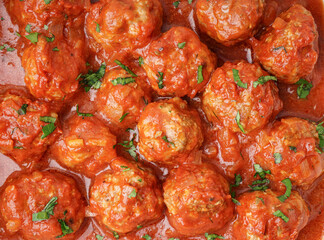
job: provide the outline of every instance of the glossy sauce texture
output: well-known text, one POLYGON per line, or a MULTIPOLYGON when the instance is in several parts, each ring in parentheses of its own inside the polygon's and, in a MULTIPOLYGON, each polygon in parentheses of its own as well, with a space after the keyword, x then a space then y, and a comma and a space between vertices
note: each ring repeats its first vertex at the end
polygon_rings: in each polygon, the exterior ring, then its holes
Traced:
MULTIPOLYGON (((278 84, 280 97, 283 102, 283 110, 278 117, 293 116, 319 121, 324 115, 324 11, 323 2, 319 0, 266 0, 266 16, 262 21, 262 25, 269 25, 281 12, 286 10, 294 3, 300 3, 313 13, 319 32, 319 58, 314 70, 309 78, 314 86, 307 100, 299 100, 296 93, 297 86, 293 85, 278 84)), ((173 0, 161 0, 164 13, 162 31, 167 31, 173 26, 184 26, 189 27, 200 36, 202 41, 217 55, 219 67, 226 61, 243 60, 252 61, 252 51, 250 45, 243 43, 230 47, 225 47, 217 43, 205 34, 200 32, 194 12, 195 0, 190 4, 186 1, 181 1, 178 8, 174 7, 173 0)), ((253 146, 249 148, 249 138, 244 138, 239 134, 234 136, 219 128, 210 128, 201 110, 201 95, 188 100, 191 107, 197 107, 203 121, 202 125, 205 142, 214 142, 213 136, 218 136, 217 144, 223 145, 224 152, 218 153, 214 146, 203 143, 201 155, 210 159, 227 154, 227 159, 240 159, 240 149, 244 158, 255 153, 253 146), (242 145, 236 145, 240 141, 242 145)), ((93 90, 87 93, 77 90, 75 86, 69 86, 66 92, 78 92, 66 102, 59 115, 63 125, 76 114, 76 104, 82 107, 82 112, 91 112, 104 123, 108 125, 111 131, 105 135, 113 134, 117 136, 117 142, 133 139, 138 143, 138 134, 137 129, 125 133, 116 127, 116 123, 107 120, 105 113, 98 111, 97 101, 107 102, 107 99, 100 99, 100 94, 93 90)), ((324 235, 323 225, 324 221, 323 209, 324 201, 324 177, 320 176, 307 191, 300 188, 295 188, 302 196, 310 207, 310 216, 309 223, 301 232, 298 239, 303 240, 309 239, 320 240, 324 235)), ((16 50, 12 52, 0 51, 0 90, 1 94, 14 85, 19 85, 18 90, 25 92, 24 81, 25 72, 21 66, 21 52, 16 50)), ((170 225, 167 219, 164 215, 161 220, 154 224, 127 235, 120 234, 120 238, 129 240, 142 239, 145 234, 149 234, 154 240, 163 240, 173 237, 183 240, 188 239, 203 240, 205 236, 187 237, 180 236, 170 225)), ((0 17, 4 18, 0 23, 0 44, 6 44, 17 49, 24 46, 25 42, 20 40, 14 33, 19 31, 18 26, 12 24, 2 0, 0 6, 0 17)), ((40 169, 49 169, 62 171, 76 179, 83 195, 89 200, 89 188, 93 183, 93 179, 72 172, 62 167, 54 160, 55 156, 49 152, 44 155, 40 169)), ((96 240, 96 234, 105 235, 105 239, 115 239, 112 234, 89 217, 83 224, 75 239, 96 240)), ((102 59, 107 58, 105 50, 96 44, 90 35, 86 40, 90 50, 88 60, 95 70, 99 68, 102 59)), ((19 166, 6 156, 0 154, 0 186, 4 183, 10 174, 14 179, 16 171, 20 170, 19 166)), ((137 100, 145 94, 141 89, 142 83, 134 86, 121 87, 112 91, 121 91, 132 104, 138 105, 142 108, 143 103, 137 100), (129 94, 133 87, 136 89, 136 94, 129 94)), ((243 177, 243 187, 238 189, 236 193, 241 193, 247 190, 246 187, 250 180, 247 176, 252 175, 253 170, 252 162, 242 160, 238 164, 244 164, 243 177)), ((170 170, 166 167, 159 167, 155 164, 146 162, 145 165, 150 166, 161 181, 165 180, 170 170)), ((215 233, 223 236, 227 239, 233 239, 233 226, 235 218, 215 233)), ((235 169, 227 172, 227 163, 211 161, 223 176, 233 176, 235 169)), ((139 113, 135 110, 129 121, 124 123, 134 125, 139 121, 139 113)), ((144 74, 141 68, 137 69, 137 62, 130 60, 128 64, 132 69, 136 69, 136 74, 140 76, 144 74)), ((132 159, 122 146, 116 146, 117 154, 126 158, 132 159)), ((17 236, 7 237, 0 221, 0 239, 17 239, 17 236)), ((121 101, 117 99, 112 102, 116 105, 117 121, 125 109, 119 109, 117 104, 121 101)), ((125 54, 116 50, 113 58, 125 58, 125 54)), ((67 77, 74 79, 77 71, 69 69, 67 77)), ((90 135, 83 138, 86 139, 95 134, 91 132, 93 128, 86 128, 90 135)), ((116 68, 116 64, 110 63, 106 68, 111 69, 116 68)), ((114 87, 108 86, 101 91, 110 91, 114 87)), ((88 54, 82 51, 78 54, 83 58, 88 54)), ((71 38, 76 41, 80 37, 70 34, 71 38)), ((142 53, 141 49, 136 51, 134 55, 142 53)), ((81 166, 78 170, 83 171, 86 166, 81 166)), ((147 100, 151 101, 151 96, 145 96, 147 100)), ((199 162, 200 156, 192 160, 199 162)), ((76 61, 84 62, 84 58, 76 61)), ((157 100, 153 95, 152 100, 157 100)), ((155 12, 160 15, 159 10, 155 12)), ((107 166, 108 171, 112 170, 107 166)), ((92 215, 87 211, 88 216, 92 215)))

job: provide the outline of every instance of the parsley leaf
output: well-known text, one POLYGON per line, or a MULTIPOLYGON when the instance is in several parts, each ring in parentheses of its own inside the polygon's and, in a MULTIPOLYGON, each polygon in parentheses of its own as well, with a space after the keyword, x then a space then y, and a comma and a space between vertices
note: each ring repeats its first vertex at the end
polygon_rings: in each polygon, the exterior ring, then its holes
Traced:
POLYGON ((174 148, 175 146, 176 145, 172 142, 168 140, 167 136, 163 136, 162 138, 165 142, 171 144, 174 148))
POLYGON ((55 39, 55 35, 51 33, 49 33, 53 36, 51 37, 46 37, 46 41, 49 42, 53 42, 55 39))
POLYGON ((128 114, 129 115, 128 111, 127 113, 123 114, 119 120, 119 122, 122 122, 125 118, 128 114))
POLYGON ((201 64, 199 67, 198 65, 197 76, 197 80, 198 84, 199 84, 204 81, 203 72, 202 74, 203 67, 201 64))
POLYGON ((31 25, 29 24, 27 24, 25 28, 25 30, 27 33, 31 33, 31 25))
POLYGON ((318 134, 320 142, 319 141, 319 146, 322 150, 323 152, 324 148, 324 128, 323 124, 324 122, 319 123, 316 127, 316 130, 318 134))
POLYGON ((136 160, 137 159, 136 148, 133 141, 134 139, 134 138, 130 141, 123 141, 123 143, 117 143, 117 145, 120 145, 127 149, 126 151, 136 160))
POLYGON ((273 51, 277 51, 282 49, 286 52, 284 53, 287 53, 287 51, 285 47, 284 46, 280 46, 280 47, 273 48, 273 51))
POLYGON ((139 60, 139 66, 140 66, 144 65, 144 61, 143 57, 139 57, 138 62, 139 60))
POLYGON ((38 37, 39 33, 35 32, 34 33, 30 33, 30 34, 25 36, 25 38, 26 38, 32 42, 34 44, 38 42, 38 37))
POLYGON ((73 230, 66 224, 65 219, 65 218, 63 219, 58 219, 59 224, 60 222, 62 233, 62 235, 55 237, 57 238, 61 238, 68 234, 73 233, 73 230))
POLYGON ((239 111, 238 111, 235 119, 237 124, 239 128, 242 132, 243 133, 245 134, 245 132, 244 128, 240 122, 241 119, 239 111))
POLYGON ((282 180, 282 183, 286 186, 286 190, 284 194, 285 195, 282 195, 278 197, 277 198, 282 202, 283 202, 290 197, 292 188, 292 184, 290 179, 289 178, 285 178, 287 179, 282 180))
POLYGON ((192 0, 188 0, 188 3, 191 4, 192 2, 192 0))
POLYGON ((147 240, 151 240, 152 239, 148 234, 145 234, 145 235, 141 237, 147 240))
POLYGON ((33 213, 32 217, 32 221, 39 221, 46 220, 50 218, 50 215, 54 215, 54 208, 57 204, 57 197, 54 197, 49 200, 51 201, 49 201, 41 212, 33 213))
POLYGON ((95 21, 96 25, 96 32, 100 33, 100 25, 96 22, 95 21))
POLYGON ((50 135, 56 128, 57 127, 53 124, 55 123, 52 123, 48 124, 42 127, 43 136, 42 134, 41 139, 43 139, 50 135))
POLYGON ((135 79, 131 77, 127 77, 123 78, 119 77, 118 78, 111 80, 111 81, 114 86, 119 85, 124 85, 135 82, 135 79))
POLYGON ((179 8, 178 7, 180 3, 180 1, 175 1, 174 3, 173 1, 173 5, 175 8, 179 8))
POLYGON ((17 111, 18 115, 25 115, 27 110, 28 104, 23 104, 19 110, 17 111))
POLYGON ((104 238, 104 236, 102 236, 98 234, 97 233, 96 238, 98 240, 103 240, 104 238))
POLYGON ((135 198, 137 195, 137 193, 135 189, 134 188, 130 194, 129 194, 128 198, 135 198))
POLYGON ((289 148, 290 150, 295 152, 296 153, 297 152, 297 148, 293 146, 289 146, 289 148))
POLYGON ((94 114, 88 113, 83 113, 79 112, 79 106, 77 103, 76 107, 76 111, 78 116, 85 117, 92 117, 93 115, 94 114))
POLYGON ((266 179, 262 179, 254 181, 253 181, 251 185, 248 186, 254 191, 264 191, 269 188, 268 185, 270 184, 270 180, 265 178, 266 179))
POLYGON ((304 79, 300 79, 299 81, 294 84, 299 85, 297 89, 297 94, 300 99, 306 99, 309 94, 311 89, 312 89, 313 86, 311 82, 309 82, 304 79))
POLYGON ((44 0, 45 4, 50 4, 52 1, 53 0, 44 0))
POLYGON ((256 172, 257 173, 253 176, 256 177, 257 177, 258 174, 263 180, 266 176, 266 174, 271 174, 271 171, 269 170, 265 170, 267 171, 263 170, 263 168, 258 164, 254 164, 254 168, 256 172))
POLYGON ((181 42, 183 43, 178 43, 177 45, 179 49, 183 49, 185 47, 186 43, 187 42, 181 42))
POLYGON ((123 69, 131 75, 131 76, 136 77, 138 76, 133 72, 126 66, 120 62, 120 61, 116 59, 114 62, 123 69))
POLYGON ((274 76, 261 76, 257 81, 253 82, 253 86, 255 89, 258 85, 262 85, 271 80, 276 81, 277 81, 277 78, 274 76))
POLYGON ((55 123, 56 122, 56 118, 55 117, 45 116, 40 116, 40 120, 47 123, 55 123))
POLYGON ((287 223, 289 220, 290 219, 279 210, 278 210, 272 214, 280 218, 285 222, 287 223))
POLYGON ((117 232, 113 231, 113 236, 116 238, 114 239, 119 239, 119 234, 117 232))
POLYGON ((58 51, 60 50, 56 47, 55 47, 51 50, 54 51, 58 51))
POLYGON ((104 77, 106 68, 106 64, 104 62, 100 67, 97 72, 92 72, 91 70, 85 75, 80 75, 80 78, 83 78, 79 82, 82 87, 84 87, 85 91, 88 92, 91 88, 98 89, 99 89, 101 85, 101 81, 100 80, 104 77))
POLYGON ((281 154, 279 153, 274 153, 275 162, 276 164, 280 164, 282 160, 283 159, 281 154))
POLYGON ((164 88, 163 81, 163 75, 165 75, 161 72, 158 72, 157 76, 158 78, 158 85, 159 89, 160 89, 164 88))
POLYGON ((207 240, 223 239, 226 239, 224 237, 216 234, 211 234, 205 233, 205 236, 207 240))
POLYGON ((239 71, 236 69, 232 69, 234 81, 238 86, 243 88, 247 89, 247 83, 243 83, 241 80, 239 75, 239 71))

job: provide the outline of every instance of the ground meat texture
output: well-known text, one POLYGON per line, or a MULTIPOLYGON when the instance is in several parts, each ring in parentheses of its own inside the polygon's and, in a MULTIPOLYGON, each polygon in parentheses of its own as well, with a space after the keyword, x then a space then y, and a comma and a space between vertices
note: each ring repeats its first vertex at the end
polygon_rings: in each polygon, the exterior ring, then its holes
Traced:
POLYGON ((160 96, 173 96, 182 97, 186 95, 192 98, 206 85, 213 70, 214 70, 216 63, 216 56, 200 41, 198 36, 190 29, 183 27, 173 27, 159 38, 151 43, 145 54, 143 67, 146 71, 152 87, 160 96))
POLYGON ((103 0, 91 5, 89 14, 86 21, 86 28, 89 35, 91 36, 107 50, 112 51, 116 51, 116 49, 121 49, 129 51, 145 46, 151 39, 151 38, 159 33, 162 25, 162 7, 159 0, 103 0))
POLYGON ((181 234, 191 236, 217 230, 223 227, 233 216, 234 207, 229 192, 229 185, 227 181, 213 169, 212 165, 204 164, 200 165, 192 164, 185 164, 176 169, 172 170, 170 174, 163 185, 164 195, 164 201, 167 207, 167 214, 170 224, 181 234))
POLYGON ((281 194, 268 190, 264 192, 263 191, 247 192, 241 195, 238 199, 240 203, 237 208, 238 217, 234 224, 233 231, 235 239, 240 240, 256 240, 254 239, 263 240, 269 239, 288 240, 297 239, 299 231, 307 224, 309 216, 309 211, 307 205, 300 195, 296 191, 292 191, 291 196, 282 203, 277 197, 281 195, 281 194), (277 211, 281 211, 282 214, 287 217, 286 222, 280 217, 273 215, 277 211))
POLYGON ((280 82, 291 84, 296 83, 299 79, 308 75, 311 73, 318 58, 317 50, 317 44, 318 34, 315 22, 310 12, 300 5, 296 4, 286 11, 282 13, 266 31, 261 37, 260 40, 252 40, 254 55, 257 61, 259 61, 266 70, 278 77, 280 82))
POLYGON ((175 98, 151 103, 146 107, 140 118, 138 125, 139 137, 139 152, 149 161, 157 162, 161 164, 169 164, 176 165, 185 162, 193 161, 195 154, 203 142, 203 137, 201 129, 201 122, 197 111, 189 108, 186 101, 179 98, 175 98))
POLYGON ((6 231, 11 234, 17 233, 27 240, 53 240, 62 235, 61 223, 58 220, 63 219, 67 226, 73 230, 73 233, 68 234, 60 239, 75 239, 75 234, 80 227, 84 219, 85 213, 85 202, 78 189, 76 183, 72 178, 56 172, 42 172, 37 171, 30 173, 20 174, 15 178, 11 179, 6 182, 0 198, 0 206, 1 216, 6 224, 6 231), (48 219, 37 221, 33 221, 33 214, 41 212, 53 197, 57 197, 56 204, 53 209, 53 214, 50 214, 48 219))
POLYGON ((53 132, 46 137, 42 138, 43 134, 42 128, 49 124, 41 120, 41 117, 47 116, 57 119, 57 114, 51 111, 49 104, 38 101, 33 101, 25 97, 12 94, 8 92, 0 96, 0 152, 10 157, 21 166, 26 167, 32 167, 42 156, 47 149, 55 140, 61 131, 57 126, 57 121, 53 124, 56 128, 53 132))
POLYGON ((197 0, 196 13, 198 20, 199 27, 200 29, 218 42, 228 46, 232 45, 238 42, 243 41, 252 36, 253 36, 257 29, 256 29, 262 17, 265 3, 264 0, 197 0))
POLYGON ((114 231, 121 233, 126 233, 137 229, 137 226, 144 226, 157 220, 162 217, 164 208, 161 188, 157 179, 149 168, 143 166, 139 163, 128 161, 122 158, 116 158, 111 165, 112 171, 106 171, 97 176, 93 185, 90 191, 90 205, 91 211, 97 214, 96 219, 102 224, 114 231))
POLYGON ((130 128, 134 127, 139 120, 140 115, 148 103, 151 99, 149 94, 145 91, 137 81, 141 81, 136 77, 132 76, 124 70, 113 70, 106 73, 102 81, 102 84, 98 92, 96 100, 98 110, 102 115, 110 120, 114 124, 121 128, 130 128))
POLYGON ((78 89, 78 83, 77 78, 80 73, 85 71, 86 64, 83 52, 83 42, 80 40, 75 42, 73 46, 69 44, 63 39, 52 42, 47 42, 45 38, 39 37, 38 44, 33 44, 25 50, 22 59, 22 65, 26 71, 25 80, 26 85, 32 95, 38 98, 55 101, 61 101, 70 96, 78 89))
POLYGON ((92 176, 99 171, 106 167, 111 160, 117 156, 114 146, 116 143, 116 138, 102 122, 94 116, 90 117, 84 117, 75 115, 68 119, 63 126, 63 134, 51 149, 51 152, 57 157, 55 158, 62 166, 81 173, 87 176, 92 176))
POLYGON ((258 80, 268 75, 258 64, 251 64, 245 61, 240 61, 235 63, 226 62, 223 66, 219 68, 214 72, 210 81, 203 94, 202 102, 204 111, 209 121, 216 123, 220 123, 234 132, 239 132, 248 133, 254 130, 259 129, 266 125, 270 120, 279 113, 282 108, 282 102, 279 98, 278 89, 273 81, 269 81, 263 84, 255 85, 258 80), (235 79, 239 77, 239 80, 235 79))
POLYGON ((304 187, 308 187, 316 178, 320 176, 324 168, 324 163, 323 159, 318 151, 319 140, 317 131, 316 130, 316 125, 305 120, 293 117, 280 120, 262 130, 256 137, 254 157, 256 163, 260 164, 262 168, 271 171, 271 175, 267 176, 276 181, 280 181, 286 178, 290 178, 293 184, 304 187))

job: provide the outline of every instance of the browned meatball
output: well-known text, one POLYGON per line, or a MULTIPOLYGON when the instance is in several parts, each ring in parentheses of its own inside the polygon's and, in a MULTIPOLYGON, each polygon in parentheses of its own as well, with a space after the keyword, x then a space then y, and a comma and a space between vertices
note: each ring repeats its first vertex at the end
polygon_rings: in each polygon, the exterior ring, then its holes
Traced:
POLYGON ((212 166, 207 164, 198 165, 194 164, 185 164, 176 169, 172 170, 169 176, 163 185, 164 193, 164 201, 168 209, 167 216, 172 226, 181 234, 190 236, 220 229, 232 218, 234 209, 230 194, 229 193, 229 184, 222 176, 215 172, 212 166))
POLYGON ((301 5, 296 4, 286 11, 281 14, 267 30, 266 33, 261 36, 260 41, 256 40, 252 41, 254 53, 256 60, 260 62, 265 69, 279 78, 279 81, 290 84, 296 83, 301 77, 304 77, 311 73, 318 58, 317 50, 317 44, 318 34, 315 22, 310 12, 301 5))
POLYGON ((210 81, 204 92, 202 100, 204 110, 209 121, 222 124, 234 132, 239 132, 248 133, 254 130, 262 128, 271 119, 279 113, 282 107, 282 103, 278 95, 278 89, 274 82, 268 80, 276 78, 267 75, 258 64, 251 64, 244 61, 233 63, 228 62, 214 72, 210 81))
POLYGON ((6 230, 9 234, 18 233, 26 240, 54 240, 59 237, 62 239, 75 239, 75 234, 80 227, 84 219, 85 213, 85 202, 77 187, 76 182, 71 178, 60 173, 44 172, 34 171, 36 172, 25 174, 20 174, 15 178, 10 178, 5 184, 0 199, 0 206, 1 216, 5 223, 6 230))
POLYGON ((237 200, 241 203, 237 207, 238 217, 234 225, 234 235, 236 240, 256 240, 254 239, 263 240, 273 239, 280 240, 291 240, 296 239, 300 230, 307 224, 309 216, 309 211, 305 202, 299 194, 295 191, 292 192, 289 198, 282 202, 277 198, 280 194, 268 190, 264 192, 260 191, 243 193, 237 200))
POLYGON ((193 161, 195 154, 201 145, 203 140, 203 136, 201 130, 201 122, 197 111, 189 108, 186 101, 179 98, 175 98, 151 103, 146 107, 140 118, 138 125, 139 137, 139 152, 149 161, 157 162, 161 164, 180 164, 180 163, 193 161))
POLYGON ((56 157, 57 161, 64 166, 87 176, 92 176, 105 167, 106 167, 111 160, 117 156, 114 146, 116 143, 116 138, 100 120, 93 116, 89 117, 84 117, 75 115, 66 121, 63 127, 63 134, 59 140, 55 144, 52 148, 52 152, 56 157))
POLYGON ((85 57, 83 51, 83 42, 81 39, 75 42, 74 45, 69 44, 65 39, 55 39, 54 42, 48 42, 44 37, 39 37, 37 44, 33 44, 25 50, 22 59, 22 65, 26 71, 25 80, 26 85, 32 95, 38 98, 49 100, 61 101, 67 97, 71 96, 78 88, 78 81, 76 81, 79 74, 84 71, 86 66, 85 57))
POLYGON ((14 159, 20 166, 31 167, 40 159, 49 146, 53 143, 60 133, 62 131, 57 126, 57 114, 52 111, 49 104, 38 101, 33 101, 25 97, 12 94, 8 92, 0 96, 0 151, 4 154, 14 159))
POLYGON ((90 191, 90 207, 93 212, 97 214, 96 219, 111 230, 122 233, 126 233, 137 229, 137 226, 142 226, 157 220, 162 216, 164 207, 163 202, 162 192, 157 180, 150 169, 145 167, 138 163, 128 161, 122 158, 116 158, 111 165, 112 171, 106 171, 97 176, 93 185, 90 191))
POLYGON ((255 154, 254 153, 255 162, 261 165, 262 169, 270 170, 272 174, 268 176, 276 181, 280 181, 286 178, 290 178, 293 184, 305 187, 308 187, 315 179, 321 175, 324 169, 324 161, 317 148, 319 144, 319 137, 316 129, 316 125, 305 120, 297 118, 287 118, 276 122, 271 126, 267 127, 259 133, 254 144, 255 154))
POLYGON ((106 49, 110 51, 114 51, 117 49, 121 49, 129 51, 145 46, 153 36, 160 32, 160 29, 162 25, 162 7, 159 0, 102 0, 92 5, 86 23, 86 27, 89 34, 91 36, 106 49))
POLYGON ((136 77, 132 76, 124 70, 113 70, 106 73, 102 81, 102 84, 98 92, 96 100, 98 111, 107 118, 114 124, 122 128, 130 128, 134 127, 139 120, 139 118, 146 105, 151 99, 149 93, 148 95, 137 81, 141 81, 136 77))
POLYGON ((197 0, 196 11, 198 20, 199 28, 218 42, 228 46, 244 40, 254 35, 257 29, 256 29, 262 17, 265 3, 264 0, 197 0))
POLYGON ((158 39, 152 42, 145 54, 143 67, 146 71, 152 87, 160 96, 173 96, 182 97, 186 95, 192 98, 206 85, 213 70, 216 64, 216 56, 208 49, 206 45, 201 42, 196 34, 190 29, 183 27, 174 27, 165 33, 158 39))

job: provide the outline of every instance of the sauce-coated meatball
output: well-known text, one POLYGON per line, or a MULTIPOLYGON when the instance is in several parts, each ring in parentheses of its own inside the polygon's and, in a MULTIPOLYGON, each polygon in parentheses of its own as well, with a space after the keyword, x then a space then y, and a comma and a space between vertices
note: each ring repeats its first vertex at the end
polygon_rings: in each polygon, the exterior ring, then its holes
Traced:
POLYGON ((178 164, 187 161, 193 160, 194 154, 199 148, 203 141, 203 137, 201 129, 201 121, 197 111, 189 109, 187 102, 179 98, 172 98, 174 99, 160 101, 148 104, 146 107, 140 118, 138 125, 139 135, 139 152, 149 161, 158 162, 162 164, 178 164))
POLYGON ((270 126, 261 131, 256 138, 254 159, 255 158, 256 163, 261 165, 263 169, 270 170, 272 174, 268 176, 276 181, 280 181, 286 178, 290 178, 293 184, 306 187, 310 185, 316 178, 320 176, 324 169, 324 161, 317 149, 319 142, 318 134, 316 130, 316 125, 305 120, 297 118, 288 118, 275 122, 273 126, 270 126))
POLYGON ((264 0, 197 0, 196 11, 198 20, 199 28, 218 42, 228 46, 244 40, 254 35, 257 26, 262 18, 264 7, 264 0))
POLYGON ((209 121, 222 124, 234 132, 241 132, 248 133, 256 129, 262 128, 273 117, 278 114, 282 107, 282 103, 278 95, 278 87, 271 81, 256 86, 257 82, 270 76, 257 64, 251 64, 244 61, 234 63, 228 62, 214 72, 210 81, 204 92, 202 100, 203 104, 203 108, 209 121))
POLYGON ((162 216, 164 207, 163 202, 162 192, 157 179, 149 168, 147 168, 138 163, 128 161, 122 158, 116 158, 111 165, 112 171, 106 171, 97 176, 90 192, 90 205, 91 209, 94 213, 98 214, 96 218, 107 227, 114 231, 122 233, 126 233, 137 229, 137 226, 142 226, 158 220, 162 216))
POLYGON ((21 174, 17 177, 6 182, 5 186, 0 198, 0 206, 1 216, 6 224, 6 231, 11 234, 18 233, 23 236, 25 240, 53 240, 65 233, 69 233, 60 239, 75 239, 75 234, 82 224, 85 214, 85 202, 78 189, 75 180, 60 173, 42 172, 36 171, 28 174, 21 174), (66 230, 62 225, 66 225, 70 230, 66 230))
POLYGON ((116 125, 122 128, 130 128, 134 126, 139 120, 139 118, 146 105, 150 100, 150 96, 143 90, 138 82, 138 77, 133 77, 124 70, 113 70, 106 73, 102 81, 102 84, 98 92, 96 100, 98 111, 116 125))
POLYGON ((26 85, 32 95, 38 98, 49 100, 59 101, 69 96, 77 90, 78 86, 78 81, 76 81, 79 74, 85 70, 85 66, 84 45, 82 40, 75 41, 74 44, 70 44, 64 39, 55 39, 54 42, 48 42, 44 37, 39 37, 37 44, 33 44, 26 49, 22 57, 22 65, 26 71, 25 80, 26 85))
POLYGON ((295 191, 292 192, 289 198, 282 202, 276 197, 281 195, 269 190, 264 192, 262 191, 249 192, 242 194, 237 200, 241 203, 237 207, 238 217, 234 225, 234 235, 236 240, 256 240, 254 239, 263 240, 273 239, 280 240, 292 240, 297 238, 299 232, 307 223, 309 216, 309 211, 305 202, 299 194, 295 191), (279 217, 280 213, 284 214, 283 219, 279 217))
POLYGON ((151 39, 155 35, 160 32, 160 29, 162 25, 162 7, 159 0, 104 0, 96 3, 92 4, 89 15, 86 22, 86 27, 89 34, 91 36, 107 50, 114 51, 117 49, 121 49, 129 51, 138 48, 145 46, 151 39))
POLYGON ((52 152, 56 157, 57 161, 64 166, 73 170, 83 173, 84 175, 91 176, 93 175, 103 168, 107 166, 110 161, 117 156, 114 146, 116 143, 116 138, 102 122, 94 116, 90 117, 83 117, 75 115, 66 121, 63 127, 63 134, 53 147, 52 152))
POLYGON ((14 159, 18 164, 26 167, 30 164, 36 163, 42 156, 47 149, 47 147, 53 143, 61 130, 57 129, 57 123, 44 122, 47 120, 41 117, 50 117, 54 121, 57 119, 57 114, 51 111, 49 104, 31 100, 25 97, 12 94, 8 92, 0 96, 0 151, 4 154, 14 159), (48 131, 49 135, 45 136, 44 132, 47 127, 44 126, 50 125, 54 128, 53 132, 48 131))
POLYGON ((315 22, 310 12, 300 5, 296 4, 286 11, 281 14, 267 30, 266 33, 261 36, 260 41, 254 39, 252 43, 255 57, 262 65, 265 69, 279 78, 279 81, 290 84, 296 83, 301 77, 304 77, 311 73, 317 60, 318 55, 316 51, 318 34, 315 22))
POLYGON ((196 34, 190 29, 183 27, 173 27, 167 32, 163 34, 160 38, 155 41, 153 41, 145 54, 143 67, 146 71, 152 87, 159 95, 166 96, 173 96, 182 97, 186 95, 192 98, 206 85, 213 70, 216 64, 216 56, 208 49, 206 45, 202 43, 196 34))
POLYGON ((172 226, 180 233, 184 235, 194 235, 216 230, 222 228, 233 216, 234 207, 229 192, 229 185, 227 181, 213 169, 212 165, 204 164, 200 165, 192 164, 185 164, 171 171, 163 186, 164 192, 164 201, 168 209, 167 216, 172 226))

